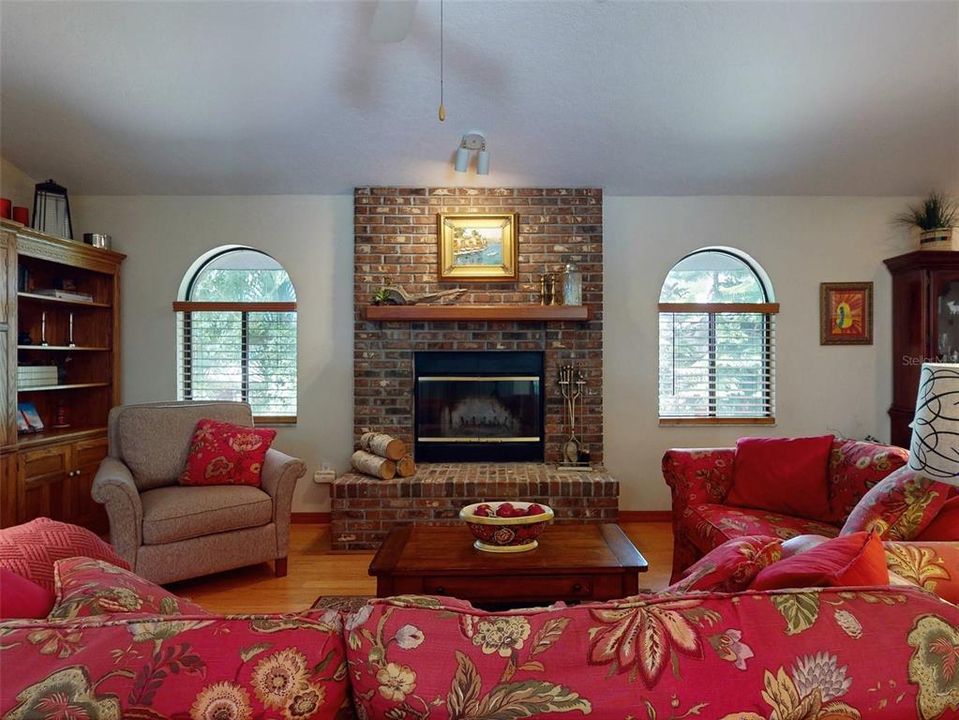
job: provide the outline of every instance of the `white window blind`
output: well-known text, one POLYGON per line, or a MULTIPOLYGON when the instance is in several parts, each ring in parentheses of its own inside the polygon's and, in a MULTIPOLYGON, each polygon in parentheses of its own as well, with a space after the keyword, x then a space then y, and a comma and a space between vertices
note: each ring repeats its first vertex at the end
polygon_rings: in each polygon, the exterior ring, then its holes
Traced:
POLYGON ((178 393, 181 400, 228 400, 249 402, 257 420, 280 422, 295 418, 297 411, 297 316, 295 303, 176 302, 173 307, 177 312, 178 345, 180 349, 178 361, 178 393))
POLYGON ((659 414, 662 422, 704 421, 731 422, 750 420, 772 422, 774 417, 775 337, 775 315, 779 306, 774 303, 740 304, 700 303, 661 303, 659 319, 659 414))

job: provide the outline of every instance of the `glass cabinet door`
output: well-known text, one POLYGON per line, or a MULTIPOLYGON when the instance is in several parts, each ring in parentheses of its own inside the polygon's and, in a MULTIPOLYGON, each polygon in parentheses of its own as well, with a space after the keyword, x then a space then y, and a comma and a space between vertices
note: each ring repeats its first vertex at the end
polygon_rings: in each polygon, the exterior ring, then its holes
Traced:
POLYGON ((932 285, 933 302, 932 309, 933 334, 931 339, 933 353, 939 362, 959 363, 959 273, 934 273, 932 285))

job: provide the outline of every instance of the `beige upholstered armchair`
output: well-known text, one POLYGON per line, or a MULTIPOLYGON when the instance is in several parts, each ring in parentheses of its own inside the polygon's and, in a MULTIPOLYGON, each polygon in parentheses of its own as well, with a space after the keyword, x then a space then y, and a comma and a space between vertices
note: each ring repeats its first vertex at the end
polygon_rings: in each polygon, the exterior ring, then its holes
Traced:
POLYGON ((108 422, 109 454, 100 465, 92 489, 93 499, 107 507, 112 543, 137 574, 156 583, 166 583, 266 561, 273 561, 277 577, 286 574, 292 494, 297 480, 306 472, 304 463, 271 448, 265 457, 260 488, 249 486, 179 486, 177 478, 184 467, 197 420, 208 418, 252 427, 252 413, 248 404, 231 402, 172 402, 114 407, 110 412, 108 422))

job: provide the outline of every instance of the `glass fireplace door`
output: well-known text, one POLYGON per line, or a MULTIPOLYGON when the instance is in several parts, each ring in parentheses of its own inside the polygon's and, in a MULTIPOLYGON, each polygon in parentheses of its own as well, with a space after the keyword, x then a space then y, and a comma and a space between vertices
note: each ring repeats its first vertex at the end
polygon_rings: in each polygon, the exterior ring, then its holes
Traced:
POLYGON ((541 438, 539 411, 540 378, 531 376, 484 377, 480 376, 423 376, 418 378, 418 393, 420 418, 418 439, 422 442, 460 442, 469 443, 538 442, 541 438))
POLYGON ((415 453, 417 461, 543 461, 543 431, 542 354, 525 352, 426 352, 415 355, 415 453))

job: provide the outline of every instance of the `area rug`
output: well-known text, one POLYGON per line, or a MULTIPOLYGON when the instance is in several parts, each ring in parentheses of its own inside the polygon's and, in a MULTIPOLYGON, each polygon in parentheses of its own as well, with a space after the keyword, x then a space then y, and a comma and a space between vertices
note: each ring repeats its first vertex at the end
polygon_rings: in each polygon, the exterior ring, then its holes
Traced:
POLYGON ((355 612, 364 606, 373 596, 359 596, 348 595, 344 596, 322 596, 317 599, 310 609, 331 610, 336 610, 350 613, 355 612))

